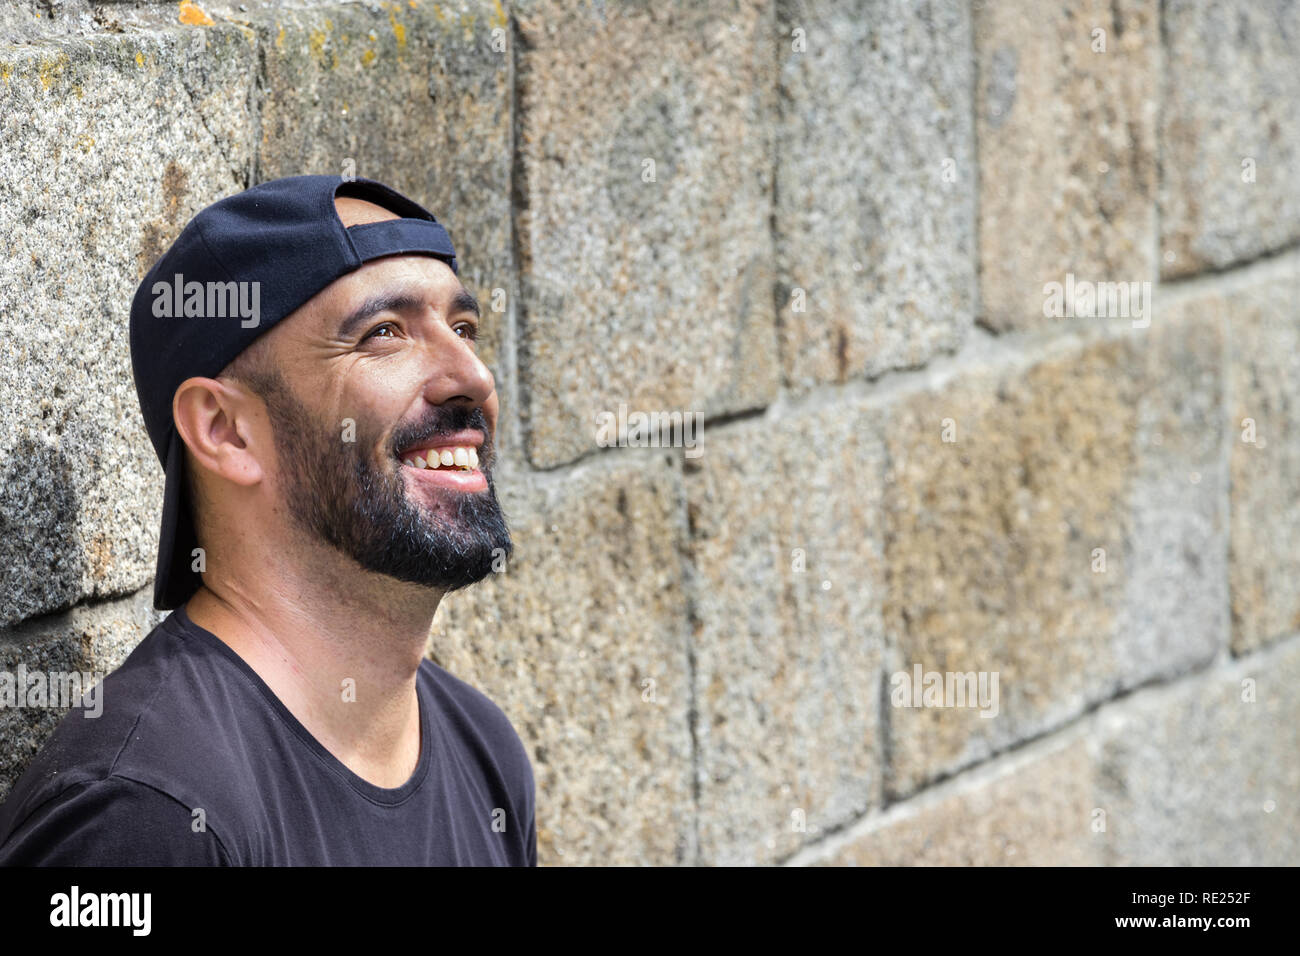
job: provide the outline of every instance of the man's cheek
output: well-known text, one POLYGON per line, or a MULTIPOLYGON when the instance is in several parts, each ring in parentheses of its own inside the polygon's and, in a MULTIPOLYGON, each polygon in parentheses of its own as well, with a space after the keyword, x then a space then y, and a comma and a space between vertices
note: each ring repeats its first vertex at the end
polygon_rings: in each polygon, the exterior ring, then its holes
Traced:
POLYGON ((496 440, 496 429, 499 406, 498 393, 494 390, 483 407, 484 416, 492 442, 495 446, 496 440))

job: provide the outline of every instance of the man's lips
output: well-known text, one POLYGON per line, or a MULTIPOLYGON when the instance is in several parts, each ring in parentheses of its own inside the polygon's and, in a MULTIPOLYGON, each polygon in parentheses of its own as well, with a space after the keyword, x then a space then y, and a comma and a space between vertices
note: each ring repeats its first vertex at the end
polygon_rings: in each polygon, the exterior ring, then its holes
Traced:
POLYGON ((449 467, 478 464, 465 459, 477 457, 479 449, 484 445, 484 435, 476 430, 463 430, 414 443, 401 450, 397 454, 398 459, 408 463, 416 460, 437 467, 436 463, 449 467), (458 449, 465 452, 464 457, 456 454, 458 449), (450 462, 446 459, 449 455, 453 458, 450 462))
POLYGON ((464 470, 455 468, 421 469, 405 464, 400 467, 402 474, 410 474, 410 480, 417 485, 430 485, 468 492, 482 491, 487 488, 486 476, 478 468, 464 470))
POLYGON ((481 490, 487 487, 486 479, 479 467, 478 449, 483 446, 484 434, 475 430, 464 430, 414 444, 402 450, 398 455, 403 471, 410 470, 417 481, 465 491, 481 490))

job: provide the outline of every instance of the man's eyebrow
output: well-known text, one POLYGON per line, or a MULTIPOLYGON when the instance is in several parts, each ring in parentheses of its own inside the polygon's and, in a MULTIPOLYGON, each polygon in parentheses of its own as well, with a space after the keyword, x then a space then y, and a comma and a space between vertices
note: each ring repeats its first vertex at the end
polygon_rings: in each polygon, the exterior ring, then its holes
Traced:
POLYGON ((388 311, 400 312, 421 308, 425 305, 423 298, 408 290, 393 290, 375 294, 367 298, 340 323, 337 333, 339 338, 350 338, 359 326, 377 314, 388 311))
POLYGON ((462 286, 452 299, 449 314, 453 315, 462 312, 472 312, 476 318, 481 318, 480 306, 476 298, 462 286))
MULTIPOLYGON (((397 312, 424 309, 427 301, 421 296, 407 290, 394 290, 371 295, 342 320, 336 333, 339 338, 350 338, 358 327, 374 316, 387 311, 397 312)), ((475 297, 462 286, 450 302, 449 316, 461 312, 471 312, 477 317, 481 317, 480 307, 475 297)))

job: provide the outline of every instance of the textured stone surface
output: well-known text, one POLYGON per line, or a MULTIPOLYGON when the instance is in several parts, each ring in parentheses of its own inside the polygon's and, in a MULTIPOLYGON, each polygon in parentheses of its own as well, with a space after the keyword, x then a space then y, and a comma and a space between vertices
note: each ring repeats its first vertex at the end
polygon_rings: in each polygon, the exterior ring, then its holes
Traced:
POLYGON ((0 43, 23 43, 41 39, 54 34, 67 34, 101 26, 94 23, 93 10, 88 0, 58 0, 53 5, 37 0, 8 0, 0 6, 0 43))
POLYGON ((775 420, 759 419, 709 436, 703 455, 692 464, 687 484, 695 580, 696 737, 699 755, 701 861, 709 864, 742 865, 778 860, 879 803, 882 753, 878 723, 881 650, 883 447, 872 429, 872 410, 857 404, 775 420))
POLYGON ((984 718, 979 707, 886 707, 891 746, 886 785, 892 794, 905 794, 934 778, 1078 715, 1089 704, 1159 675, 1168 675, 1208 660, 1227 640, 1221 423, 1223 330, 1215 319, 1178 321, 1169 318, 1126 337, 1063 348, 1019 372, 972 374, 900 401, 881 425, 889 439, 885 566, 889 582, 884 607, 890 675, 921 664, 924 671, 998 674, 1000 703, 995 717, 984 718), (1093 571, 1097 548, 1105 551, 1105 572, 1093 571), (957 441, 942 441, 947 418, 957 441))
POLYGON ((821 865, 1010 865, 1212 866, 1293 865, 1300 856, 1300 803, 1293 797, 1300 785, 1300 707, 1292 690, 1300 676, 1300 644, 1293 640, 1251 658, 1110 704, 1093 717, 1029 750, 907 801, 814 862, 821 865))
POLYGON ((266 92, 262 113, 258 176, 262 180, 305 173, 354 175, 382 180, 424 205, 447 227, 457 251, 461 279, 484 308, 478 352, 494 373, 509 416, 517 405, 502 363, 507 307, 516 293, 511 261, 511 144, 510 57, 504 9, 492 0, 477 0, 451 7, 430 2, 314 5, 305 11, 273 7, 244 14, 256 27, 266 59, 266 92), (503 48, 493 49, 494 33, 503 48))
POLYGON ((817 865, 836 866, 1082 866, 1103 864, 1108 851, 1107 832, 1094 832, 1094 812, 1103 801, 1097 775, 1095 748, 1077 734, 1052 742, 1050 750, 998 767, 995 775, 981 774, 975 781, 962 781, 942 794, 928 794, 892 811, 867 832, 855 837, 837 851, 817 861, 817 865))
MULTIPOLYGON (((519 549, 505 572, 445 601, 430 638, 431 655, 503 706, 534 758, 543 864, 771 863, 813 857, 825 837, 901 798, 820 862, 856 864, 1250 864, 1300 860, 1300 716, 1290 689, 1299 677, 1300 438, 1295 433, 1297 257, 1181 285, 1146 330, 1042 316, 1047 281, 1141 281, 1233 266, 1300 240, 1297 10, 1282 2, 902 0, 567 3, 479 0, 450 6, 426 0, 199 0, 213 24, 184 27, 175 0, 11 0, 0 4, 0 512, 0 670, 111 670, 161 616, 149 608, 162 474, 140 426, 126 346, 127 307, 137 279, 196 210, 248 183, 306 171, 374 176, 412 194, 448 225, 487 318, 481 348, 503 397, 499 485, 519 549), (595 451, 597 412, 631 408, 722 415, 696 463, 660 450, 595 451), (999 672, 999 713, 890 707, 890 674, 919 662, 928 670, 999 672), (859 380, 918 364, 933 369, 865 386, 859 380), (973 316, 993 330, 1047 333, 999 339, 968 328, 973 316), (770 406, 770 414, 741 422, 725 415, 770 406)), ((0 798, 58 721, 58 709, 0 710, 0 798)))
POLYGON ((1226 425, 1231 437, 1231 546, 1230 569, 1234 651, 1240 653, 1300 630, 1300 594, 1295 585, 1300 576, 1300 407, 1300 328, 1297 324, 1297 304, 1300 300, 1300 269, 1293 260, 1257 286, 1209 298, 1197 307, 1226 314, 1231 328, 1231 416, 1226 425), (1248 441, 1253 426, 1255 442, 1248 441))
POLYGON ((543 468, 571 460, 597 445, 596 415, 625 401, 631 409, 718 413, 760 406, 772 397, 778 380, 770 223, 775 66, 771 4, 757 0, 730 0, 721 4, 601 4, 580 9, 550 0, 527 0, 511 6, 517 18, 519 156, 515 185, 523 286, 520 368, 530 460, 543 468))
POLYGON ((938 350, 952 350, 962 341, 975 309, 974 251, 975 189, 970 19, 966 3, 947 2, 919 5, 901 0, 862 0, 848 4, 781 0, 777 13, 781 36, 780 117, 778 126, 775 227, 781 354, 785 377, 795 389, 920 364, 938 350), (806 39, 802 53, 792 47, 806 39))
MULTIPOLYGON (((72 610, 0 632, 0 669, 16 680, 19 664, 25 665, 29 679, 36 671, 46 672, 46 680, 59 680, 48 672, 89 674, 93 684, 118 667, 141 639, 167 615, 153 610, 151 586, 126 599, 72 610)), ((69 709, 35 704, 36 698, 25 698, 22 705, 12 708, 0 706, 0 802, 69 709)))
POLYGON ((1104 777, 1107 793, 1102 803, 1113 848, 1108 865, 1197 866, 1293 866, 1300 858, 1300 785, 1300 700, 1294 690, 1300 680, 1300 647, 1294 640, 1223 670, 1214 671, 1116 709, 1099 732, 1107 742, 1104 777))
POLYGON ((694 853, 686 609, 682 586, 680 482, 666 452, 647 450, 615 462, 587 462, 564 474, 528 479, 503 473, 497 478, 517 550, 504 572, 469 590, 446 597, 436 617, 430 647, 435 661, 486 692, 508 715, 531 753, 537 784, 539 861, 545 864, 663 865, 689 861, 694 853))
POLYGON ((127 325, 130 299, 141 276, 196 210, 241 186, 248 170, 251 132, 248 103, 257 57, 247 34, 227 26, 66 40, 34 46, 0 47, 0 182, 0 336, 7 344, 0 354, 0 521, 0 626, 93 596, 118 594, 141 587, 153 575, 162 471, 144 433, 130 370, 127 325))
POLYGON ((1161 117, 1161 178, 1160 189, 1162 269, 1165 276, 1179 276, 1248 259, 1300 239, 1300 108, 1300 6, 1286 0, 1236 0, 1214 3, 1173 0, 1162 7, 1166 45, 1165 87, 1161 117))
POLYGON ((1088 320, 1044 317, 1044 284, 1065 281, 1067 272, 1089 282, 1150 281, 1155 278, 1156 103, 1158 96, 1159 33, 1156 0, 1093 0, 1068 6, 1024 0, 976 2, 974 16, 977 62, 977 136, 979 147, 979 245, 982 322, 999 331, 1088 320), (1104 31, 1105 52, 1093 52, 1094 30, 1104 31))

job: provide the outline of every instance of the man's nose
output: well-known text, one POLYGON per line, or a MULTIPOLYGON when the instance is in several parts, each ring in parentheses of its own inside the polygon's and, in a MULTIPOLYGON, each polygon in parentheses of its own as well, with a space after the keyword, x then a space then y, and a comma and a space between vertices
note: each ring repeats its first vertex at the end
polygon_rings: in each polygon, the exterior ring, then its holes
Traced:
POLYGON ((431 404, 440 405, 446 402, 460 400, 480 406, 488 402, 495 389, 494 376, 466 338, 447 326, 442 326, 438 335, 428 343, 429 369, 425 384, 425 397, 431 404))

